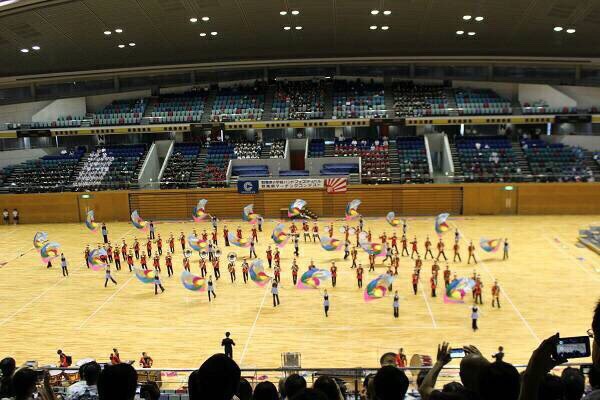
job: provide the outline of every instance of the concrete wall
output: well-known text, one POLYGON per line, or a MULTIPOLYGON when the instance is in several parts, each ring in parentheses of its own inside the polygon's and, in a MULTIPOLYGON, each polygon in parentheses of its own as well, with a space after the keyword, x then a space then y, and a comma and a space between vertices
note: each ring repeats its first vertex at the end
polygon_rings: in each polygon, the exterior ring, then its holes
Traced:
POLYGON ((284 170, 290 170, 290 162, 289 158, 278 159, 237 159, 231 160, 230 164, 232 168, 238 166, 243 166, 256 165, 254 166, 264 165, 268 166, 270 175, 274 177, 279 176, 279 171, 284 170))
POLYGON ((577 103, 574 99, 568 96, 564 93, 549 85, 527 84, 519 84, 519 100, 523 105, 526 103, 532 104, 540 100, 544 100, 550 107, 576 107, 577 103))
POLYGON ((24 103, 0 106, 0 126, 5 123, 23 122, 28 123, 32 121, 32 116, 53 102, 51 101, 40 101, 38 102, 24 103))
POLYGON ((454 80, 452 83, 452 87, 457 88, 469 88, 486 89, 490 89, 494 91, 500 95, 510 100, 518 100, 519 89, 519 85, 515 83, 488 82, 466 81, 454 80))
POLYGON ((135 91, 92 96, 89 96, 85 98, 86 101, 87 111, 92 113, 100 111, 115 100, 139 99, 145 97, 149 97, 151 93, 150 89, 145 90, 135 91))
POLYGON ((0 168, 6 167, 10 165, 19 164, 26 161, 40 158, 47 155, 56 154, 62 150, 62 148, 40 148, 36 149, 4 151, 1 152, 0 161, 0 168))
POLYGON ((600 107, 600 87, 559 86, 555 86, 555 88, 576 101, 579 108, 583 108, 600 107))
POLYGON ((61 117, 71 116, 76 117, 83 117, 86 113, 86 101, 85 97, 59 99, 53 101, 33 115, 31 119, 34 122, 39 122, 54 121, 61 117))

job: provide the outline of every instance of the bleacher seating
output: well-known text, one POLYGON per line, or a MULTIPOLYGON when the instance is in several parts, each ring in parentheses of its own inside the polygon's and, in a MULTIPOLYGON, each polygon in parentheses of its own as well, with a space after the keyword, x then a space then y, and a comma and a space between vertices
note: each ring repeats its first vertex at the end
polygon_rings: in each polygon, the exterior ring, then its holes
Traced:
POLYGON ((286 140, 282 139, 278 140, 275 140, 271 145, 269 151, 269 158, 273 159, 276 158, 285 158, 285 152, 286 140))
POLYGON ((319 119, 324 118, 324 105, 325 94, 323 81, 287 81, 285 82, 279 81, 275 92, 272 107, 272 120, 298 120, 319 119))
POLYGON ((264 165, 245 165, 243 166, 236 166, 232 168, 232 175, 236 176, 245 177, 269 177, 269 170, 268 166, 264 165))
POLYGON ((396 144, 398 155, 400 178, 400 183, 428 183, 432 182, 432 178, 430 174, 426 148, 424 139, 421 135, 420 137, 396 137, 396 144))
POLYGON ((176 143, 163 173, 160 184, 161 188, 187 188, 192 186, 191 179, 194 168, 198 164, 198 159, 201 149, 200 145, 195 143, 176 143))
POLYGON ((454 89, 453 91, 459 115, 491 115, 512 114, 512 110, 510 101, 502 97, 492 90, 490 89, 454 89))
POLYGON ((386 110, 383 85, 379 83, 360 81, 362 80, 352 81, 336 80, 334 84, 333 107, 333 118, 372 118, 387 117, 386 110))
POLYGON ((90 116, 92 126, 121 125, 128 125, 139 124, 143 116, 149 99, 141 99, 139 100, 118 100, 113 102, 107 106, 101 111, 90 116))
POLYGON ((350 163, 336 164, 330 163, 332 164, 324 164, 320 172, 321 175, 328 175, 343 176, 348 175, 352 173, 359 173, 359 165, 356 163, 350 163))
POLYGON ((146 145, 140 144, 135 145, 116 145, 101 147, 98 148, 87 156, 81 168, 73 185, 75 190, 104 190, 127 189, 137 182, 137 174, 144 161, 147 149, 146 145))
POLYGON ((65 150, 61 154, 45 156, 39 159, 25 161, 24 163, 7 168, 3 171, 6 175, 4 184, 7 186, 10 192, 19 193, 51 192, 56 191, 62 191, 71 184, 75 169, 80 159, 85 153, 85 147, 78 147, 71 150, 65 150))
POLYGON ((412 82, 399 82, 394 85, 393 93, 394 99, 394 113, 398 117, 444 116, 442 115, 448 115, 448 109, 449 105, 445 93, 444 87, 440 85, 417 85, 412 82))
POLYGON ((526 115, 539 114, 576 114, 579 110, 575 107, 550 107, 548 103, 544 99, 531 103, 522 103, 522 113, 526 115))
POLYGON ((214 102, 211 114, 211 121, 229 122, 234 121, 250 121, 261 120, 264 110, 265 94, 264 84, 258 83, 253 86, 237 86, 229 88, 221 88, 214 102))
POLYGON ((58 117, 56 121, 44 121, 34 122, 30 125, 36 129, 64 128, 67 127, 79 127, 82 125, 82 121, 86 118, 83 116, 72 116, 64 116, 58 117))
POLYGON ((260 155, 262 147, 260 143, 255 142, 243 141, 237 141, 233 142, 234 146, 234 158, 241 159, 255 159, 260 158, 260 155))
POLYGON ((203 115, 207 96, 205 92, 188 92, 181 94, 163 95, 153 104, 154 108, 150 113, 151 123, 173 123, 196 122, 200 122, 203 115))
POLYGON ((378 140, 374 142, 364 139, 359 141, 356 139, 347 139, 343 140, 336 140, 334 152, 334 157, 361 157, 362 179, 364 183, 380 184, 381 183, 391 183, 391 173, 388 147, 387 143, 383 143, 378 140))
POLYGON ((456 139, 456 146, 461 167, 464 173, 464 179, 468 182, 501 182, 518 180, 522 171, 519 166, 510 141, 506 137, 492 136, 479 136, 477 137, 465 137, 456 139))
POLYGON ((211 143, 207 153, 206 164, 200 175, 199 182, 199 187, 214 187, 225 186, 226 182, 227 167, 230 159, 235 158, 234 149, 234 145, 227 143, 218 142, 214 143, 211 143))
POLYGON ((309 157, 313 158, 320 157, 324 157, 325 153, 325 143, 323 139, 312 139, 309 144, 309 157))
POLYGON ((583 149, 576 147, 572 147, 559 143, 548 143, 538 139, 528 139, 521 142, 523 150, 536 181, 541 182, 587 181, 593 176, 591 170, 585 165, 585 153, 583 149))

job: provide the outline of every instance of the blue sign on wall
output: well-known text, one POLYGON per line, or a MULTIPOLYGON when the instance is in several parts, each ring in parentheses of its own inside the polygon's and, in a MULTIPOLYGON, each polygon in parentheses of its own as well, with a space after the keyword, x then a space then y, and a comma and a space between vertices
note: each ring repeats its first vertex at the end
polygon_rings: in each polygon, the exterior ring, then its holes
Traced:
POLYGON ((243 194, 254 194, 258 193, 259 189, 259 182, 256 180, 246 180, 244 181, 238 181, 237 184, 238 189, 238 193, 243 194))

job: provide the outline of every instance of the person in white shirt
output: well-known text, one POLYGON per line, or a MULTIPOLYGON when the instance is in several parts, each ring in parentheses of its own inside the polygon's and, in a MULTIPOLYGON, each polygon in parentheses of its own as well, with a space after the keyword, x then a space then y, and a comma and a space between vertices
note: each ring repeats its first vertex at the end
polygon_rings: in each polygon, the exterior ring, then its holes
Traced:
POLYGON ((4 209, 3 212, 3 223, 7 225, 9 224, 9 213, 7 209, 4 209))
POLYGON ((12 212, 13 220, 13 224, 16 225, 19 223, 19 213, 17 209, 15 207, 12 212))
POLYGON ((66 400, 79 400, 98 399, 97 384, 101 369, 98 363, 93 361, 86 364, 84 364, 80 370, 82 376, 80 376, 80 381, 68 387, 66 394, 66 400))

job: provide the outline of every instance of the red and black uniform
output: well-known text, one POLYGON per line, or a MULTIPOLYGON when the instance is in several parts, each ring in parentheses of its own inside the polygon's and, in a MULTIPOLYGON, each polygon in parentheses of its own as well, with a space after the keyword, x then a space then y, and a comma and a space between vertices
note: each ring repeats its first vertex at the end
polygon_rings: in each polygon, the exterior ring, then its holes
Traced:
POLYGON ((406 253, 406 256, 409 256, 408 248, 407 244, 407 240, 406 236, 403 235, 401 240, 402 244, 402 250, 401 254, 403 257, 406 253))
POLYGON ((332 286, 335 287, 336 287, 337 269, 337 267, 336 266, 332 266, 330 269, 332 282, 332 286))
POLYGON ((274 256, 275 264, 276 266, 280 266, 280 255, 279 251, 276 251, 274 256))
POLYGON ((412 281, 413 291, 416 296, 417 293, 419 280, 419 276, 415 271, 412 275, 412 281))
POLYGON ((477 280, 474 288, 473 291, 475 299, 475 303, 483 304, 482 299, 482 289, 483 285, 480 280, 477 280))
POLYGON ((86 249, 84 251, 84 255, 87 268, 89 268, 90 267, 89 262, 89 258, 90 250, 87 246, 86 249))
POLYGON ((157 251, 159 255, 162 255, 162 238, 159 237, 156 242, 157 247, 157 251))
POLYGON ((319 229, 318 225, 315 224, 312 229, 312 237, 314 243, 318 238, 320 241, 319 229))
POLYGON ((167 272, 169 277, 173 275, 173 271, 172 258, 170 255, 167 255, 165 259, 166 266, 167 268, 167 272))
POLYGON ((168 241, 169 243, 170 252, 173 253, 175 252, 175 240, 173 236, 171 236, 168 241))
POLYGON ((190 272, 190 263, 189 258, 185 257, 183 260, 183 266, 186 271, 190 272))
POLYGON ((218 235, 216 230, 211 233, 212 241, 214 245, 218 246, 218 239, 217 237, 218 235))
POLYGON ((247 262, 245 260, 242 265, 242 270, 244 283, 246 283, 249 277, 249 267, 247 262))
POLYGON ((279 283, 281 279, 281 268, 276 266, 274 270, 274 280, 279 283))
POLYGON ((437 285, 436 280, 433 275, 430 279, 431 292, 431 296, 434 297, 436 297, 436 291, 437 285))
POLYGON ((135 241, 134 244, 134 250, 135 258, 138 259, 140 258, 140 246, 138 241, 135 241))
POLYGON ((304 241, 307 242, 307 237, 309 241, 310 239, 310 228, 307 222, 305 220, 302 225, 304 241))
POLYGON ((151 240, 148 240, 146 244, 147 255, 150 257, 151 255, 152 257, 152 244, 151 240))
POLYGON ((251 234, 252 240, 253 241, 256 243, 258 243, 257 227, 253 227, 251 230, 251 234))
POLYGON ((410 243, 412 247, 411 252, 411 259, 413 258, 415 253, 416 253, 418 257, 419 254, 418 249, 418 243, 416 239, 416 238, 410 243))
POLYGON ((356 274, 358 286, 358 288, 362 288, 363 280, 363 273, 364 271, 361 265, 357 269, 356 274))
POLYGON ((272 252, 269 248, 266 252, 267 260, 268 260, 269 268, 272 268, 272 252))
POLYGON ((426 261, 428 253, 430 255, 432 259, 434 258, 433 254, 431 250, 431 244, 432 244, 430 240, 428 238, 425 243, 425 254, 424 258, 426 261))
POLYGON ((212 262, 213 266, 213 269, 216 280, 218 280, 220 277, 220 263, 219 259, 215 258, 212 262))
POLYGON ((437 244, 438 256, 437 254, 436 260, 439 260, 440 256, 443 256, 444 260, 447 261, 447 258, 444 250, 445 246, 442 240, 440 240, 437 244))
POLYGON ((206 264, 206 260, 201 258, 199 261, 199 265, 202 277, 205 277, 207 272, 206 264))
POLYGON ((238 240, 241 239, 242 239, 242 231, 239 227, 236 232, 238 240))
POLYGON ((119 270, 121 269, 120 256, 119 252, 114 252, 114 257, 113 257, 116 269, 119 270))
POLYGON ((500 288, 498 284, 496 283, 495 283, 491 290, 492 290, 492 307, 495 307, 495 303, 497 303, 499 309, 500 307, 499 297, 500 293, 500 288))
POLYGON ((356 249, 357 248, 353 248, 350 253, 351 255, 352 260, 352 264, 351 268, 356 268, 357 266, 357 265, 356 261, 358 252, 356 249))
POLYGON ((160 262, 160 258, 157 256, 155 256, 153 260, 153 267, 160 272, 162 272, 161 269, 160 262))
POLYGON ((419 257, 416 261, 415 259, 415 271, 416 271, 419 276, 420 274, 421 268, 423 263, 421 259, 419 257))
POLYGON ((450 283, 450 279, 451 271, 448 269, 447 269, 443 271, 445 286, 447 287, 450 283))
POLYGON ((133 256, 130 252, 127 256, 127 262, 129 269, 130 273, 133 269, 134 264, 133 257, 133 256))
POLYGON ((230 262, 228 265, 228 271, 230 274, 230 278, 232 283, 235 282, 236 278, 235 264, 234 262, 230 262))
POLYGON ((373 255, 369 255, 369 271, 375 271, 375 256, 373 255))
POLYGON ((477 261, 474 254, 475 248, 476 247, 472 244, 470 244, 468 248, 468 254, 469 252, 468 260, 468 264, 470 264, 470 261, 472 257, 473 259, 475 264, 477 264, 477 261))
POLYGON ((297 282, 298 272, 298 268, 297 264, 294 263, 292 266, 292 277, 293 283, 295 286, 297 282))
POLYGON ((126 259, 127 257, 128 252, 127 250, 127 246, 124 242, 121 248, 121 252, 123 259, 126 259))
POLYGON ((290 227, 290 232, 291 234, 295 234, 297 232, 297 228, 295 224, 293 222, 290 227))
POLYGON ((147 270, 147 265, 146 256, 144 255, 142 255, 140 259, 140 262, 142 269, 147 270))
POLYGON ((208 235, 206 231, 202 231, 204 232, 201 235, 202 241, 207 242, 208 240, 208 235))
POLYGON ((458 242, 456 242, 453 247, 454 254, 453 261, 454 262, 456 262, 457 257, 460 262, 462 262, 462 261, 459 250, 460 250, 460 248, 458 242))
POLYGON ((440 267, 439 266, 435 261, 432 265, 432 273, 435 278, 437 285, 437 279, 440 267))
POLYGON ((181 247, 183 252, 185 250, 186 244, 185 236, 182 234, 179 239, 180 241, 181 247))
POLYGON ((391 248, 395 249, 396 251, 397 252, 398 252, 397 243, 398 238, 397 237, 395 233, 391 238, 391 248))
POLYGON ((113 250, 112 246, 108 246, 107 251, 108 260, 111 264, 113 261, 113 250))
POLYGON ((223 235, 226 248, 230 246, 228 235, 229 232, 227 228, 224 228, 223 231, 223 235))

